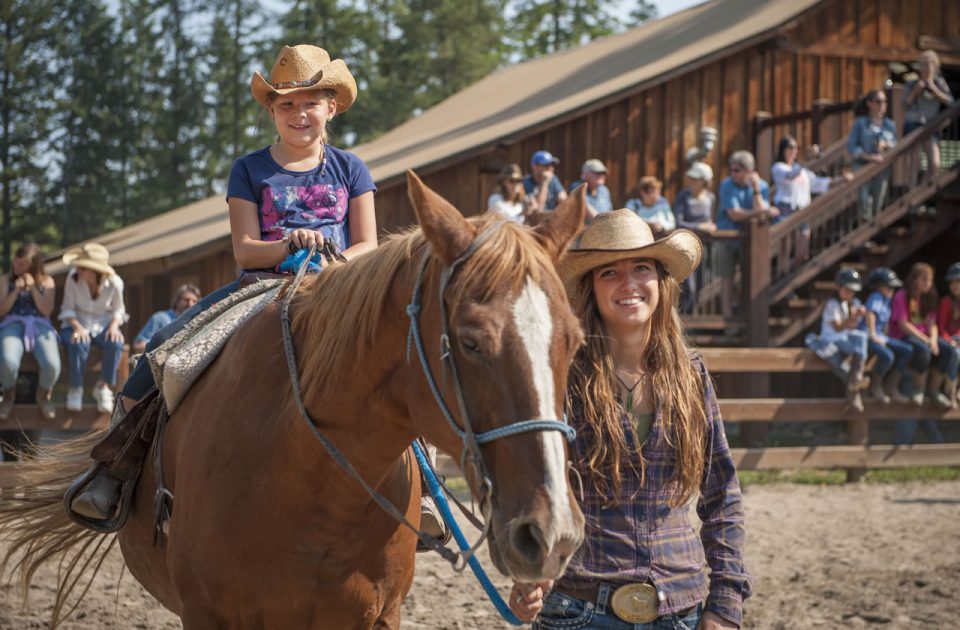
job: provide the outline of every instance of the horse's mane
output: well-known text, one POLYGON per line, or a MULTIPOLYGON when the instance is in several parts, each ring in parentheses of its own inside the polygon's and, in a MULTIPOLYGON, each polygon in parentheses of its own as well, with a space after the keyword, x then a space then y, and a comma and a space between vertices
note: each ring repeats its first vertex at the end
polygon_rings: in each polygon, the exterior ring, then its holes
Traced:
MULTIPOLYGON (((415 274, 429 245, 419 227, 389 236, 377 249, 345 264, 332 267, 305 283, 294 300, 293 331, 308 340, 298 351, 298 360, 305 384, 311 389, 319 386, 323 392, 336 383, 338 376, 366 359, 368 353, 375 352, 374 341, 386 317, 390 324, 401 318, 406 323, 405 306, 411 299, 415 274), (392 290, 399 290, 403 303, 388 311, 388 303, 392 290), (409 269, 410 280, 399 287, 396 282, 402 271, 409 269)), ((496 290, 508 289, 518 293, 528 275, 539 284, 544 273, 556 276, 552 262, 528 228, 504 221, 458 270, 457 277, 463 281, 453 282, 448 298, 450 304, 458 303, 466 297, 482 302, 488 300, 496 290)), ((440 268, 440 262, 431 256, 426 269, 420 302, 427 308, 436 304, 436 277, 440 268)), ((480 232, 498 219, 489 215, 468 219, 480 232)), ((396 339, 397 343, 405 343, 405 337, 396 339)))

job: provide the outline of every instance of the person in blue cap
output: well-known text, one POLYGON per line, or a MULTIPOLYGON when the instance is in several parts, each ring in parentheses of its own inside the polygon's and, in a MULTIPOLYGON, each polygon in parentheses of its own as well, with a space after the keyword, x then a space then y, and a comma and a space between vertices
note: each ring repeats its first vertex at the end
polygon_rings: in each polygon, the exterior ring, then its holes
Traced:
POLYGON ((530 213, 552 212, 559 203, 566 199, 567 195, 563 185, 555 173, 555 167, 560 161, 547 150, 538 150, 532 154, 530 162, 530 174, 524 178, 523 184, 530 213))

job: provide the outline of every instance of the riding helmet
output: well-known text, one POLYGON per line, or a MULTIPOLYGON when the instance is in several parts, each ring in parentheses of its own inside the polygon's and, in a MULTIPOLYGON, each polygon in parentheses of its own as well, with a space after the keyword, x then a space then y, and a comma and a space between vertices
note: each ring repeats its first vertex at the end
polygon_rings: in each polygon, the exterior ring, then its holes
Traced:
POLYGON ((888 267, 879 267, 872 270, 868 276, 867 282, 870 287, 874 289, 881 286, 886 286, 892 288, 898 288, 903 286, 902 282, 894 271, 888 267))
POLYGON ((856 269, 850 268, 842 268, 837 273, 835 277, 835 282, 838 286, 848 288, 856 292, 862 291, 862 283, 860 274, 856 269))
POLYGON ((946 281, 951 282, 954 280, 960 279, 960 262, 958 262, 950 265, 947 270, 946 275, 946 281))

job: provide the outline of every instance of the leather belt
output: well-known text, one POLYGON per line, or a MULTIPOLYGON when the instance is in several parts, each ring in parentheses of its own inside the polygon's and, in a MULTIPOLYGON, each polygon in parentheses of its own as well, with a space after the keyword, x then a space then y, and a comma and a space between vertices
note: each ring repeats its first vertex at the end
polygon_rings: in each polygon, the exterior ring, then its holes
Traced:
MULTIPOLYGON (((647 583, 634 583, 618 586, 608 585, 611 595, 608 604, 619 619, 630 623, 649 623, 659 618, 659 596, 654 585, 647 583)), ((575 588, 565 586, 557 587, 557 591, 583 601, 598 603, 601 584, 597 583, 587 587, 575 588)), ((687 610, 678 612, 682 617, 695 609, 695 606, 687 610)))

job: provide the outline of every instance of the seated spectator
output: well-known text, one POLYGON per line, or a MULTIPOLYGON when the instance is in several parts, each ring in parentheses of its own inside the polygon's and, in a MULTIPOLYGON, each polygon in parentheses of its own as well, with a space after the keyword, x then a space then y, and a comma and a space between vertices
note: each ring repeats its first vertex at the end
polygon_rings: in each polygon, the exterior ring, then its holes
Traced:
POLYGON ((867 334, 858 328, 867 311, 856 297, 856 293, 863 289, 860 274, 855 269, 843 268, 835 276, 837 291, 836 295, 828 299, 824 307, 821 326, 820 340, 835 345, 840 356, 850 360, 850 366, 846 378, 847 399, 851 408, 862 413, 864 409, 860 391, 868 384, 863 372, 867 356, 868 339, 867 334))
POLYGON ((525 195, 522 172, 518 164, 507 164, 501 169, 496 190, 487 199, 487 211, 498 213, 511 220, 520 223, 524 223, 526 215, 525 195))
MULTIPOLYGON (((707 234, 716 232, 716 225, 713 220, 716 198, 713 192, 709 190, 713 177, 713 170, 704 162, 694 162, 686 172, 686 185, 677 196, 673 209, 677 226, 707 234)), ((680 312, 688 315, 695 310, 698 298, 698 290, 703 280, 703 265, 701 265, 681 283, 680 312)))
POLYGON ((202 295, 198 287, 190 282, 182 285, 177 289, 170 309, 156 312, 149 318, 132 343, 132 351, 137 354, 142 353, 150 340, 156 332, 176 319, 180 315, 199 301, 202 295))
POLYGON ((605 185, 607 173, 607 169, 604 163, 598 159, 589 159, 583 165, 581 171, 581 179, 575 181, 570 187, 571 192, 583 183, 587 184, 586 200, 587 204, 587 224, 599 213, 613 211, 612 202, 608 187, 605 185))
MULTIPOLYGON (((937 53, 931 49, 921 52, 918 61, 919 78, 905 82, 903 94, 903 103, 905 107, 903 134, 905 136, 936 118, 943 107, 952 105, 954 98, 946 81, 940 72, 940 62, 937 53)), ((931 134, 929 141, 924 143, 923 149, 926 154, 929 174, 935 175, 939 172, 940 162, 940 150, 939 145, 940 131, 931 134)))
POLYGON ((111 413, 114 400, 112 388, 116 385, 117 373, 123 350, 124 337, 119 328, 127 319, 123 297, 123 282, 108 263, 109 255, 107 248, 98 243, 91 242, 70 250, 63 255, 64 264, 72 266, 65 281, 63 301, 59 317, 62 323, 61 338, 67 348, 69 387, 65 406, 71 411, 81 411, 83 395, 83 375, 89 356, 91 345, 101 347, 101 372, 93 390, 93 396, 101 413, 111 413))
POLYGON ((868 351, 876 357, 871 380, 871 396, 882 402, 891 402, 906 403, 910 400, 900 392, 903 377, 907 372, 913 352, 912 346, 904 341, 890 338, 888 334, 894 291, 904 285, 894 271, 886 267, 877 267, 869 273, 867 283, 872 292, 865 301, 866 319, 860 322, 860 329, 868 333, 868 351))
POLYGON ((653 176, 645 176, 639 181, 635 190, 636 197, 627 200, 626 207, 634 212, 650 226, 655 238, 661 238, 676 227, 676 221, 670 205, 662 195, 662 182, 653 176))
POLYGON ((547 150, 539 150, 532 154, 530 162, 530 174, 524 178, 523 183, 526 196, 526 202, 529 209, 529 215, 546 212, 552 212, 560 202, 566 199, 567 195, 561 182, 555 173, 555 167, 560 161, 547 150))
MULTIPOLYGON (((938 313, 938 328, 941 335, 953 348, 956 352, 960 353, 960 262, 951 265, 948 269, 945 278, 948 284, 948 294, 944 296, 940 303, 938 313)), ((956 369, 947 374, 945 389, 945 394, 951 402, 951 406, 955 409, 960 404, 957 379, 958 375, 956 369)))
MULTIPOLYGON (((871 163, 883 161, 884 153, 897 144, 896 128, 892 120, 886 117, 887 103, 886 95, 881 90, 872 90, 864 98, 868 113, 855 119, 854 124, 848 137, 847 148, 853 159, 853 166, 855 171, 860 169, 871 163)), ((890 173, 885 171, 868 182, 861 185, 859 191, 859 203, 861 219, 870 220, 883 207, 890 173)))
MULTIPOLYGON (((756 163, 753 154, 748 151, 740 150, 732 153, 728 161, 730 175, 720 182, 718 196, 717 229, 741 231, 743 223, 752 219, 763 220, 772 220, 779 216, 779 210, 769 205, 769 186, 756 171, 756 163)), ((733 279, 740 252, 740 243, 723 242, 714 244, 716 274, 722 278, 721 301, 721 310, 724 317, 730 317, 732 313, 733 279)))
POLYGON ((27 243, 18 248, 14 254, 11 273, 0 277, 0 319, 0 381, 3 397, 0 407, 0 419, 7 419, 15 401, 17 377, 24 352, 32 352, 39 367, 39 375, 36 401, 44 418, 54 420, 56 412, 51 400, 51 391, 60 373, 61 365, 56 331, 49 319, 55 304, 55 287, 53 279, 44 272, 43 257, 40 247, 34 243, 27 243))
POLYGON ((941 390, 947 374, 956 374, 960 353, 938 333, 937 316, 938 303, 933 268, 926 263, 915 263, 911 268, 905 286, 897 291, 893 298, 889 337, 906 341, 913 346, 912 365, 914 372, 912 398, 917 405, 924 404, 924 393, 937 405, 943 408, 949 408, 953 405, 941 390))
MULTIPOLYGON (((778 223, 792 214, 809 206, 812 202, 812 196, 824 193, 833 184, 852 179, 852 173, 847 173, 835 179, 818 176, 798 162, 799 150, 797 140, 788 134, 780 140, 776 160, 771 169, 772 182, 775 188, 773 203, 780 212, 780 216, 775 219, 773 223, 778 223)), ((793 245, 796 259, 801 262, 809 259, 810 228, 808 224, 803 224, 797 233, 793 245)), ((784 249, 780 254, 781 261, 785 261, 788 254, 789 241, 783 240, 784 249)))

